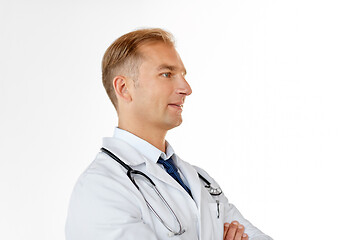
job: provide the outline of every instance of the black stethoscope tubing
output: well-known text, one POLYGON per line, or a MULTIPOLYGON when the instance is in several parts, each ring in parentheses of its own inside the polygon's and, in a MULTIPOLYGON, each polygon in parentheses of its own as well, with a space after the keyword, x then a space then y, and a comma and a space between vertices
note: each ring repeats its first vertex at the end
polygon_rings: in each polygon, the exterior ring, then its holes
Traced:
POLYGON ((133 177, 132 178, 132 174, 138 174, 144 177, 154 186, 156 186, 155 184, 147 175, 140 171, 132 169, 129 165, 126 164, 121 160, 114 154, 108 150, 104 148, 101 148, 101 151, 105 152, 107 154, 117 162, 124 167, 127 171, 127 175, 128 177, 138 190, 140 190, 138 185, 136 183, 133 177))
MULTIPOLYGON (((114 154, 106 148, 102 148, 100 150, 109 156, 117 162, 127 170, 127 176, 142 195, 146 203, 149 208, 155 215, 162 224, 167 228, 169 232, 169 236, 180 235, 184 233, 185 231, 182 226, 180 221, 173 210, 164 198, 157 188, 155 184, 147 175, 140 171, 132 169, 129 165, 126 164, 121 160, 114 154), (169 227, 160 216, 146 199, 139 187, 136 183, 133 176, 137 174, 144 177, 149 181, 153 189, 161 199, 164 204, 173 216, 179 225, 179 231, 175 231, 169 227)), ((211 195, 216 196, 220 195, 222 192, 220 188, 213 188, 208 180, 198 173, 199 178, 205 182, 205 186, 208 190, 211 195)), ((217 204, 218 217, 219 219, 219 202, 220 201, 216 200, 217 204)))
MULTIPOLYGON (((140 190, 133 177, 132 178, 132 174, 138 174, 144 177, 154 186, 156 186, 155 184, 147 175, 140 171, 132 169, 129 165, 125 164, 122 160, 120 160, 117 156, 107 149, 102 147, 101 150, 103 152, 110 156, 112 158, 127 170, 127 175, 128 177, 132 182, 138 190, 140 190)), ((211 187, 211 183, 204 177, 199 173, 198 174, 199 178, 206 184, 205 187, 209 189, 209 193, 214 196, 218 196, 218 195, 222 194, 222 192, 220 188, 217 188, 215 189, 211 187)))

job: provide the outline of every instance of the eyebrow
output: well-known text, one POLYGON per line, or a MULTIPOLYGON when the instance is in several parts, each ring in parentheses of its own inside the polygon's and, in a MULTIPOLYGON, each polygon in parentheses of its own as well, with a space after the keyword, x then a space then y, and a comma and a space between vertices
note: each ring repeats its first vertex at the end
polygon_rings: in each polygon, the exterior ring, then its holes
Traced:
MULTIPOLYGON (((167 70, 171 71, 175 71, 179 69, 178 67, 170 65, 164 64, 163 64, 158 67, 158 71, 167 70)), ((184 74, 185 76, 187 72, 185 68, 184 69, 184 74)))

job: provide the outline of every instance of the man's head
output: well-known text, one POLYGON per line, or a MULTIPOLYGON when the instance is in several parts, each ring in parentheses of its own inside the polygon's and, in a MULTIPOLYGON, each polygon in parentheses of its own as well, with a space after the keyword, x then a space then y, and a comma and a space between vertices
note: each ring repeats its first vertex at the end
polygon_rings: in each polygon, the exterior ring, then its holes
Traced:
POLYGON ((102 65, 102 81, 106 91, 113 105, 117 110, 117 100, 113 85, 113 81, 116 76, 119 75, 130 77, 136 82, 138 75, 139 67, 144 57, 138 49, 145 44, 153 42, 162 42, 171 46, 174 46, 174 42, 173 37, 170 33, 158 28, 152 28, 150 29, 142 29, 130 32, 116 39, 108 48, 103 56, 102 65))
POLYGON ((166 131, 181 124, 182 120, 181 113, 185 97, 191 94, 191 89, 185 78, 186 70, 179 55, 175 49, 171 34, 160 29, 144 29, 131 32, 119 38, 109 47, 104 56, 103 61, 103 83, 108 94, 118 113, 119 119, 119 126, 126 128, 141 128, 162 130, 166 131))

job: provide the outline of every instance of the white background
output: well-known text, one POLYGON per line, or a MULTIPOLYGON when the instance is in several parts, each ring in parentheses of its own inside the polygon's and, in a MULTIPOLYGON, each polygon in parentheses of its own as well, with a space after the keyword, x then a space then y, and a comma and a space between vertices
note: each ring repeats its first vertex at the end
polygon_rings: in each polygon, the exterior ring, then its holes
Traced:
POLYGON ((115 112, 101 84, 101 58, 107 47, 120 35, 141 27, 162 27, 173 33, 177 41, 177 48, 188 70, 188 80, 193 90, 184 107, 182 126, 168 133, 168 139, 176 151, 183 159, 206 169, 220 184, 228 197, 252 223, 275 239, 357 239, 360 210, 359 175, 360 115, 359 110, 360 18, 358 1, 285 0, 185 1, 166 0, 158 1, 84 1, 21 1, 1 0, 0 11, 0 146, 1 150, 0 171, 0 239, 64 240, 64 226, 69 198, 76 179, 92 160, 100 148, 102 137, 111 136, 117 121, 115 112))

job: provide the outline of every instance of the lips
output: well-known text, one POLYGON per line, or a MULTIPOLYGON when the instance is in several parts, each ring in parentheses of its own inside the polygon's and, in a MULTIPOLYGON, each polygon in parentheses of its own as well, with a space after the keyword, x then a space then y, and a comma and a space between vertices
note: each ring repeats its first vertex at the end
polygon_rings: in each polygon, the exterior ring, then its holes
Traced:
POLYGON ((179 110, 182 110, 183 106, 183 104, 179 103, 172 103, 174 104, 169 104, 169 106, 175 108, 179 110))
POLYGON ((169 105, 178 106, 176 107, 181 107, 182 109, 184 102, 182 99, 181 101, 177 102, 170 103, 169 105))
POLYGON ((168 104, 170 105, 180 107, 182 108, 184 106, 181 104, 168 104))

